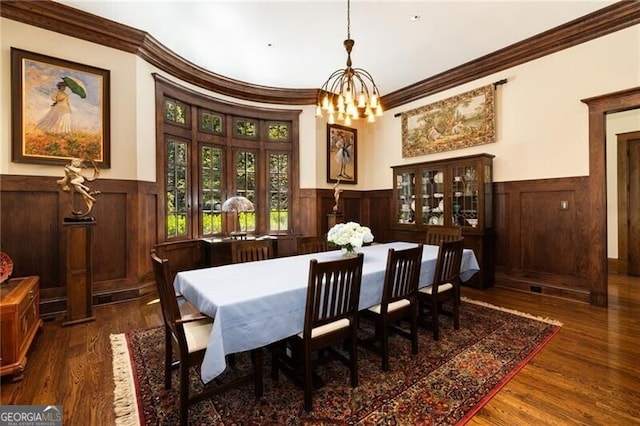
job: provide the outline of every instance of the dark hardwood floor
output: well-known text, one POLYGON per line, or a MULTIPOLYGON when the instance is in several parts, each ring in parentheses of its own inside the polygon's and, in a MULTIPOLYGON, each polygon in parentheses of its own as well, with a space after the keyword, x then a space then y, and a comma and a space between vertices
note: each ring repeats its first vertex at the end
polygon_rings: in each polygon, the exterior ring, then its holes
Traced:
MULTIPOLYGON (((640 278, 617 275, 609 275, 609 308, 605 309, 531 293, 527 294, 496 288, 483 291, 463 288, 464 296, 539 316, 549 317, 564 322, 563 329, 467 424, 472 425, 625 425, 640 424, 640 371, 638 367, 640 338, 640 278)), ((113 404, 112 361, 109 335, 161 324, 159 305, 150 299, 95 307, 96 321, 63 328, 60 319, 47 322, 32 346, 23 380, 15 383, 3 379, 1 386, 1 404, 62 404, 65 425, 114 425, 113 404)))

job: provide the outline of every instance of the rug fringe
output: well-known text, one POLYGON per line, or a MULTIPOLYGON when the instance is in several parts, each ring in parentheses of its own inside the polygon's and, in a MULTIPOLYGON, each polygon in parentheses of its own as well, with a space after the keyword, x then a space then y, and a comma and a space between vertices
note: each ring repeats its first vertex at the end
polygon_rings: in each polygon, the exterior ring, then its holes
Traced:
POLYGON ((497 310, 506 312, 527 318, 559 326, 563 326, 562 322, 547 317, 535 316, 530 314, 507 308, 496 306, 486 302, 470 299, 465 297, 461 297, 461 300, 468 303, 471 303, 482 306, 497 310))
POLYGON ((114 423, 118 426, 138 426, 140 417, 135 389, 136 389, 133 376, 130 359, 130 355, 125 335, 123 334, 110 334, 113 357, 113 375, 115 388, 114 391, 114 410, 116 419, 114 423))

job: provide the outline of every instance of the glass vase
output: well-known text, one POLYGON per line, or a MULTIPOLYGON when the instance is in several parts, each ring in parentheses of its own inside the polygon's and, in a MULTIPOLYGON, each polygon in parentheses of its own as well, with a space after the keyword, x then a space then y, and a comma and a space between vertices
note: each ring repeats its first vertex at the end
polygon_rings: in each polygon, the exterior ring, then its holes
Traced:
POLYGON ((357 256, 357 253, 355 247, 351 246, 344 246, 341 248, 342 256, 342 257, 347 258, 352 258, 357 256))

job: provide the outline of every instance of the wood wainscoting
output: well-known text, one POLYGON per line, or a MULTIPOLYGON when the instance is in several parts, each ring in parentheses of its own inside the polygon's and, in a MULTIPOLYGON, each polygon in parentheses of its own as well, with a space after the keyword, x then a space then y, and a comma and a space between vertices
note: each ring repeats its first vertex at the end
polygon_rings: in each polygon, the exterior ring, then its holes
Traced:
MULTIPOLYGON (((157 244, 157 189, 155 183, 112 179, 99 179, 90 186, 101 193, 91 215, 97 218, 93 236, 93 277, 92 296, 93 306, 137 298, 156 290, 148 252, 157 244)), ((62 314, 66 309, 65 263, 66 255, 65 235, 62 224, 64 218, 70 211, 68 195, 60 191, 56 183, 59 177, 7 175, 0 175, 0 234, 2 238, 1 250, 7 252, 14 262, 13 276, 40 276, 40 313, 44 318, 62 314)), ((377 241, 389 241, 390 190, 370 191, 354 191, 345 189, 341 195, 340 202, 346 220, 358 221, 371 227, 377 241)), ((293 218, 293 235, 320 235, 327 232, 327 214, 332 212, 334 201, 332 189, 305 189, 300 191, 300 213, 293 218)), ((290 247, 283 255, 295 252, 295 239, 289 238, 286 242, 290 247)))
MULTIPOLYGON (((156 243, 156 183, 100 179, 92 184, 92 189, 102 191, 91 215, 97 218, 93 238, 93 304, 109 303, 134 298, 153 290, 153 278, 148 253, 156 243)), ((64 268, 66 255, 65 236, 62 224, 64 219, 70 212, 69 195, 61 192, 56 184, 57 177, 35 176, 1 175, 0 183, 2 202, 0 206, 2 250, 8 252, 14 263, 14 276, 36 275, 40 277, 41 305, 41 315, 46 316, 62 313, 66 310, 64 268)))
POLYGON ((587 251, 589 247, 588 222, 589 218, 588 190, 589 177, 571 177, 525 181, 501 182, 494 184, 496 245, 496 285, 522 291, 540 293, 589 303, 590 291, 587 279, 587 251))

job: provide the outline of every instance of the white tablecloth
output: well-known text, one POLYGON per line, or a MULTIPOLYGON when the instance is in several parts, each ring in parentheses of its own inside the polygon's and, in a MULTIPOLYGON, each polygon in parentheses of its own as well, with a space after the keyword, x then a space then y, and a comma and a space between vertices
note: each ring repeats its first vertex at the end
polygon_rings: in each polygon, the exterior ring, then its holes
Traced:
MULTIPOLYGON (((203 382, 208 382, 223 372, 226 367, 225 355, 262 347, 302 331, 303 326, 310 259, 316 259, 321 262, 341 258, 341 251, 336 250, 326 252, 294 256, 247 263, 227 265, 177 273, 173 286, 201 312, 214 318, 211 337, 205 355, 201 370, 203 382)), ((365 254, 359 308, 365 309, 380 302, 387 257, 389 248, 399 249, 415 247, 414 243, 397 242, 363 247, 358 250, 365 254)), ((433 279, 438 246, 424 245, 420 287, 430 285, 433 279)), ((466 249, 463 254, 460 277, 465 281, 480 269, 473 251, 466 249)))

